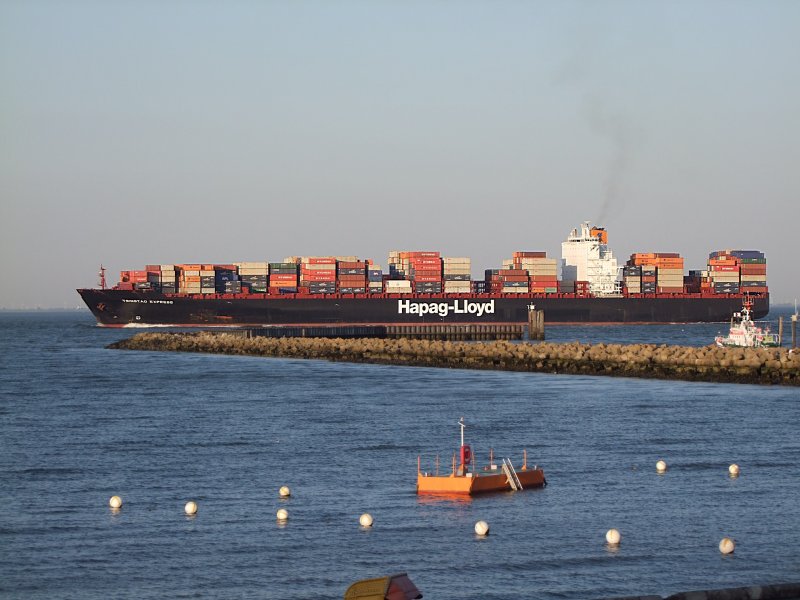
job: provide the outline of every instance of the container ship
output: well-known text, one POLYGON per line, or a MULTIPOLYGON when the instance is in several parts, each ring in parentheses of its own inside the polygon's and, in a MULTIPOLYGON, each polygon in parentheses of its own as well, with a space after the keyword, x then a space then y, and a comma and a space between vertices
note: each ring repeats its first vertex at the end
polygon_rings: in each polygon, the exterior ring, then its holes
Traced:
POLYGON ((485 270, 483 279, 473 279, 469 257, 445 257, 435 251, 390 251, 387 271, 373 261, 352 256, 323 256, 289 257, 280 262, 199 263, 147 265, 144 270, 121 271, 119 283, 107 289, 102 266, 100 288, 77 290, 100 326, 109 327, 255 327, 293 325, 527 324, 529 309, 544 310, 548 323, 587 324, 724 322, 748 299, 754 318, 763 318, 769 311, 769 294, 766 279, 766 257, 757 250, 723 250, 710 253, 705 269, 687 272, 680 253, 666 252, 635 253, 621 266, 608 245, 608 231, 584 222, 563 241, 561 263, 544 252, 516 251, 496 269, 485 270))

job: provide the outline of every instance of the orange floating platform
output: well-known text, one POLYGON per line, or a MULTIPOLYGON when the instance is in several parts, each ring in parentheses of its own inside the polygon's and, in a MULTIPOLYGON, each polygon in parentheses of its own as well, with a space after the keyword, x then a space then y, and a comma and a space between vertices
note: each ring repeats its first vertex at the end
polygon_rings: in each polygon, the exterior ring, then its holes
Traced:
POLYGON ((490 464, 482 468, 475 467, 470 446, 464 443, 464 423, 463 418, 459 421, 461 428, 461 443, 458 463, 454 453, 452 463, 452 472, 445 474, 438 474, 438 463, 434 473, 423 472, 418 457, 417 494, 456 495, 472 495, 480 493, 510 490, 516 491, 546 486, 546 481, 543 470, 537 466, 527 467, 527 453, 523 451, 523 465, 516 469, 509 458, 502 458, 500 464, 494 464, 493 456, 490 456, 490 464))

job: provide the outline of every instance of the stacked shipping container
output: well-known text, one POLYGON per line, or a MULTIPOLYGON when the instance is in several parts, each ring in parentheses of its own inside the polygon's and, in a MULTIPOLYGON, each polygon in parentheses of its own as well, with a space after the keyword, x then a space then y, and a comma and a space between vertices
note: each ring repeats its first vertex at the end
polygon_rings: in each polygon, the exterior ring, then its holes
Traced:
POLYGON ((241 293, 242 289, 242 285, 239 279, 239 271, 237 265, 214 265, 214 276, 216 293, 225 294, 232 294, 241 293))
POLYGON ((393 293, 442 293, 442 259, 438 251, 390 251, 389 256, 390 279, 386 283, 386 291, 393 293), (409 285, 390 283, 401 279, 409 282, 409 285))
POLYGON ((521 269, 527 272, 529 279, 529 290, 533 293, 556 293, 558 290, 558 280, 557 276, 558 268, 558 264, 556 260, 547 258, 545 252, 513 252, 512 262, 514 269, 521 269))
POLYGON ((766 293, 768 289, 766 279, 766 259, 764 254, 758 251, 748 250, 723 250, 710 253, 708 263, 708 276, 703 282, 703 288, 718 293, 731 293, 736 294, 745 292, 760 293, 766 293))
POLYGON ((677 253, 633 253, 623 269, 623 281, 629 293, 684 293, 684 259, 677 253))
MULTIPOLYGON (((588 282, 559 282, 557 278, 557 261, 547 258, 545 252, 514 252, 512 258, 502 262, 503 268, 486 270, 484 281, 471 281, 471 260, 467 257, 441 257, 438 251, 394 251, 389 254, 389 274, 385 275, 379 266, 353 256, 291 257, 280 263, 248 262, 220 265, 205 264, 147 265, 143 271, 120 271, 119 289, 136 290, 152 290, 164 293, 209 294, 267 293, 274 294, 298 292, 311 294, 416 293, 532 293, 543 294, 560 292, 588 295, 588 282)), ((751 250, 722 250, 709 254, 708 271, 692 271, 684 278, 684 260, 678 253, 633 253, 623 270, 623 283, 628 293, 767 293, 766 260, 762 252, 751 250)))
POLYGON ((298 291, 298 276, 299 260, 295 257, 285 259, 281 262, 268 263, 269 270, 268 291, 270 294, 293 293, 298 291))
POLYGON ((317 256, 313 257, 301 257, 299 261, 300 268, 299 285, 299 291, 314 294, 330 294, 336 292, 336 285, 337 261, 335 257, 331 256, 322 257, 317 256))
POLYGON ((553 259, 548 259, 545 252, 526 252, 518 251, 513 253, 513 258, 502 261, 502 270, 486 270, 486 289, 490 292, 515 293, 558 293, 557 261, 553 259))
POLYGON ((355 260, 340 260, 337 264, 337 284, 339 293, 356 294, 362 294, 367 292, 367 279, 368 261, 364 260, 358 260, 353 257, 346 257, 349 259, 353 258, 355 260))
POLYGON ((371 263, 368 264, 367 275, 367 289, 368 293, 382 293, 384 285, 383 280, 384 278, 382 268, 378 265, 371 263))
POLYGON ((472 292, 471 276, 471 259, 467 257, 443 257, 441 260, 442 266, 443 288, 444 293, 464 294, 468 294, 472 292))
POLYGON ((265 261, 257 261, 255 262, 241 262, 234 265, 238 270, 239 280, 241 289, 254 293, 267 293, 269 286, 269 273, 270 275, 269 264, 265 261))
POLYGON ((492 293, 529 293, 529 277, 526 270, 519 268, 504 268, 502 269, 490 269, 485 271, 485 276, 487 287, 487 292, 492 293))

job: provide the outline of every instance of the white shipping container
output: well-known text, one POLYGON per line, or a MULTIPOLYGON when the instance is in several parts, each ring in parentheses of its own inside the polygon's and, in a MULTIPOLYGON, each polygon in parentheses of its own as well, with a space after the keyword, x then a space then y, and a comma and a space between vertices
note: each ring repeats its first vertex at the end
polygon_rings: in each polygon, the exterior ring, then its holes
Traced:
POLYGON ((471 264, 471 259, 468 257, 442 257, 442 262, 445 264, 467 264, 467 265, 471 264))
POLYGON ((445 282, 444 289, 445 292, 456 293, 469 293, 471 290, 471 286, 468 281, 466 286, 462 285, 451 285, 457 282, 445 282))
POLYGON ((557 268, 544 268, 539 267, 533 268, 525 269, 530 276, 557 276, 557 268))
POLYGON ((175 270, 175 266, 173 265, 159 265, 159 267, 162 272, 165 271, 173 271, 175 270))
POLYGON ((238 273, 239 275, 256 276, 265 276, 269 274, 268 269, 254 268, 239 268, 238 273))
POLYGON ((719 272, 711 274, 711 278, 715 281, 739 281, 739 273, 726 273, 721 271, 719 272))
POLYGON ((200 276, 200 271, 198 270, 185 270, 181 273, 185 276, 200 276))

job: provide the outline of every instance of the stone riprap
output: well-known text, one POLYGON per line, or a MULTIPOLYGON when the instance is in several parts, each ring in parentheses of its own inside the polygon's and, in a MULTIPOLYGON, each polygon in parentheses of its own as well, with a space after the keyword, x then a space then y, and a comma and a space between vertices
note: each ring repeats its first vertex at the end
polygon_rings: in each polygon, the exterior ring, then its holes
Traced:
POLYGON ((738 383, 800 385, 800 350, 778 349, 695 347, 644 344, 518 343, 500 341, 476 343, 397 339, 244 338, 213 332, 191 333, 139 333, 131 338, 109 345, 113 349, 194 352, 328 360, 335 361, 429 367, 520 371, 563 374, 596 375, 738 383))

